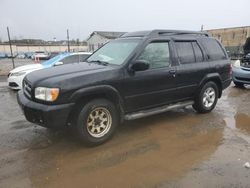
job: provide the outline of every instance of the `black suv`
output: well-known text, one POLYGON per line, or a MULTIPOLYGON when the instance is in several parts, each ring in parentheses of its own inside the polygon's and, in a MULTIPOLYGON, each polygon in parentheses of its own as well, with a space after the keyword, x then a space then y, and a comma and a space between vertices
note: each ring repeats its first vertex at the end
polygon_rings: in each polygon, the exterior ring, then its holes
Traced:
POLYGON ((125 34, 119 38, 108 43, 99 49, 84 62, 70 64, 33 72, 27 75, 24 80, 24 88, 18 94, 18 101, 23 110, 27 120, 48 128, 73 127, 81 140, 88 144, 95 145, 102 143, 111 137, 118 125, 125 120, 131 120, 167 111, 176 108, 192 105, 197 112, 204 113, 210 112, 215 106, 222 94, 222 90, 229 86, 231 82, 231 64, 226 52, 222 45, 206 33, 198 32, 167 30, 152 30, 125 34))

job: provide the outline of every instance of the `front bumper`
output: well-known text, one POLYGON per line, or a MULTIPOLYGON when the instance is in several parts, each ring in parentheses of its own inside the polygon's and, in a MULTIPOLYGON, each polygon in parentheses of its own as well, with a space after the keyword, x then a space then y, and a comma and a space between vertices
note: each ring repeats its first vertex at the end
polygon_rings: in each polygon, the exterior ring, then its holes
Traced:
POLYGON ((8 77, 7 81, 8 83, 8 85, 11 89, 18 90, 22 89, 22 81, 25 75, 23 76, 16 77, 12 76, 8 77))
POLYGON ((47 105, 38 103, 30 100, 24 95, 22 90, 18 92, 17 96, 17 100, 27 120, 31 122, 39 125, 44 127, 51 128, 59 129, 65 127, 67 124, 67 120, 68 122, 69 115, 74 105, 73 103, 68 104, 52 105, 47 105))
POLYGON ((242 83, 245 84, 250 84, 250 69, 247 69, 245 70, 241 68, 233 68, 233 81, 236 82, 242 83))

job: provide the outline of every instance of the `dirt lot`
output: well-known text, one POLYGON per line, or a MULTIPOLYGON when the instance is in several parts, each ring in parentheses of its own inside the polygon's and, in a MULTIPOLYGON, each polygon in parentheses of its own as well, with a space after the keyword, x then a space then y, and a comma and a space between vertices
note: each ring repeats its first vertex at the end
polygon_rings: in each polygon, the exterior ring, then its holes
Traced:
POLYGON ((5 77, 0 77, 0 86, 1 106, 0 113, 0 187, 24 188, 35 187, 132 187, 193 187, 227 187, 250 187, 250 170, 243 165, 250 160, 250 88, 240 89, 232 86, 225 91, 216 108, 212 113, 201 115, 196 113, 190 108, 170 112, 126 123, 120 126, 114 138, 105 144, 94 148, 88 148, 80 144, 72 135, 65 132, 54 132, 27 122, 21 112, 16 101, 16 93, 6 87, 5 77))

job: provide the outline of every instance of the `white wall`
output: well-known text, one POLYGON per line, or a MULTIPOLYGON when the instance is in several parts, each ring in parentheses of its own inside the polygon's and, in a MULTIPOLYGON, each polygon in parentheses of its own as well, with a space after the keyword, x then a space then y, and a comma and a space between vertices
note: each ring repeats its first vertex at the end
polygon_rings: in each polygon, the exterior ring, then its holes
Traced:
POLYGON ((110 40, 98 34, 94 34, 94 35, 90 37, 87 41, 88 45, 88 49, 91 53, 92 52, 96 50, 103 45, 109 41, 110 40))
MULTIPOLYGON (((14 54, 18 53, 19 52, 33 52, 38 51, 55 52, 63 52, 67 51, 68 48, 67 45, 51 46, 30 46, 12 45, 12 49, 14 54)), ((70 50, 73 51, 88 51, 88 47, 86 46, 70 46, 70 50)), ((9 45, 6 44, 2 45, 1 43, 0 48, 0 52, 6 53, 10 53, 10 49, 9 45)))

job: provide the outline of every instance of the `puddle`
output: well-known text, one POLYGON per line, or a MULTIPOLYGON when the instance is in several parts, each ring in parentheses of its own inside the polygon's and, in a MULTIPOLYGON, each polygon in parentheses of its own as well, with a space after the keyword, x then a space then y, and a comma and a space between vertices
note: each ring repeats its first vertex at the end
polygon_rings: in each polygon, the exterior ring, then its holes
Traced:
POLYGON ((192 112, 186 113, 181 111, 179 112, 172 112, 138 120, 127 123, 121 127, 115 137, 109 142, 99 147, 91 148, 87 148, 80 146, 63 144, 52 147, 42 152, 40 156, 35 158, 42 163, 49 160, 46 154, 50 153, 50 164, 46 171, 31 175, 32 182, 35 187, 82 187, 83 183, 85 187, 153 187, 159 182, 169 180, 181 176, 191 169, 194 165, 208 159, 216 150, 223 138, 223 128, 217 128, 218 122, 226 123, 215 118, 213 129, 204 119, 213 117, 213 114, 199 116, 192 112))
POLYGON ((243 113, 239 113, 235 114, 235 115, 231 117, 227 117, 224 119, 226 123, 227 126, 232 129, 237 129, 245 133, 250 134, 250 116, 247 115, 243 113))
POLYGON ((234 118, 235 118, 235 120, 236 128, 239 129, 244 132, 250 134, 250 116, 246 115, 247 114, 239 113, 241 114, 236 114, 234 118))

